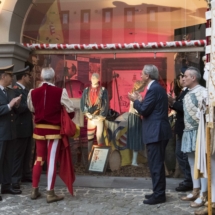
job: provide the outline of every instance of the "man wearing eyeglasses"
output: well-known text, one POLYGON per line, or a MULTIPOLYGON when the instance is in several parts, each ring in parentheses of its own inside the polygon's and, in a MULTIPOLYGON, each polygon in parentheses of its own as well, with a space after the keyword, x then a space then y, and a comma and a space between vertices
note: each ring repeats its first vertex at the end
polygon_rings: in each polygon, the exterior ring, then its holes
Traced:
POLYGON ((13 171, 12 172, 12 187, 15 189, 20 189, 20 184, 21 180, 27 182, 32 182, 32 173, 30 165, 31 156, 32 152, 32 138, 33 130, 32 115, 30 111, 27 106, 27 98, 29 90, 27 89, 31 83, 31 76, 30 67, 26 65, 26 67, 15 72, 16 78, 17 81, 13 87, 14 91, 15 91, 15 95, 22 95, 20 106, 22 107, 22 112, 16 115, 16 124, 17 136, 16 143, 14 149, 13 171))

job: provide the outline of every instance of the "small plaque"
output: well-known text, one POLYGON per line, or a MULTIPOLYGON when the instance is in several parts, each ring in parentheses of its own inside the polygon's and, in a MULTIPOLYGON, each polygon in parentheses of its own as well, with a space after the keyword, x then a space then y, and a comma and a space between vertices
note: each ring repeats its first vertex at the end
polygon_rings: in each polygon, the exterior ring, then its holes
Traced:
POLYGON ((96 146, 94 145, 89 156, 89 165, 88 170, 89 172, 100 173, 105 173, 107 167, 108 161, 108 159, 110 152, 111 147, 109 146, 96 146))

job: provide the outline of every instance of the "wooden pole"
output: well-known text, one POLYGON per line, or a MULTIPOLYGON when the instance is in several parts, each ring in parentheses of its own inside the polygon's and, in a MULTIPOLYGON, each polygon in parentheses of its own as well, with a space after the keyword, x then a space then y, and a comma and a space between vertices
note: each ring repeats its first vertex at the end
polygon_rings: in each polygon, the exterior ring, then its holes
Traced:
MULTIPOLYGON (((207 156, 207 163, 208 181, 208 215, 212 215, 212 206, 211 189, 211 140, 210 127, 207 126, 206 129, 206 138, 207 156)), ((211 45, 213 37, 209 36, 206 36, 207 45, 211 45)), ((209 19, 207 19, 206 26, 206 28, 211 28, 211 18, 209 19)), ((208 7, 207 12, 211 11, 211 0, 206 0, 208 4, 208 7)), ((209 53, 207 54, 206 55, 206 62, 210 62, 211 61, 211 57, 209 53)), ((208 93, 209 91, 208 85, 208 81, 207 79, 207 83, 208 93)))
POLYGON ((210 129, 208 126, 206 129, 206 136, 207 152, 207 163, 208 179, 208 215, 212 215, 212 207, 211 190, 211 140, 210 129))

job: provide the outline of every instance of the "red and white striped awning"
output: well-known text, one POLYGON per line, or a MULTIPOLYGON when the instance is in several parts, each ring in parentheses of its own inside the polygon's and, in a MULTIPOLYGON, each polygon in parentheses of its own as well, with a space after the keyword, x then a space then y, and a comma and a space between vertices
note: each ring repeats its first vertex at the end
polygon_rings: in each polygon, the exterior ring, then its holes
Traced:
POLYGON ((43 53, 43 54, 47 53, 51 54, 52 53, 65 53, 61 51, 68 51, 71 53, 93 53, 97 52, 110 53, 115 53, 124 51, 135 52, 163 52, 165 48, 169 52, 175 52, 175 50, 182 51, 183 51, 187 48, 195 48, 190 50, 191 51, 204 51, 204 47, 206 46, 206 40, 192 40, 190 41, 180 41, 164 42, 160 42, 138 43, 127 43, 105 44, 34 44, 24 43, 23 45, 33 51, 37 53, 43 53))

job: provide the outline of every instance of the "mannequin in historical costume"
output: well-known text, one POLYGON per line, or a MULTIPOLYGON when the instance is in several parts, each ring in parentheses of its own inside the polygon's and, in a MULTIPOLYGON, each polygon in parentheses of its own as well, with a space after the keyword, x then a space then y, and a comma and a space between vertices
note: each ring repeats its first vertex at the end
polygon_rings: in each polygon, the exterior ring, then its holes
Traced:
MULTIPOLYGON (((144 145, 142 142, 142 135, 141 137, 142 131, 142 122, 141 117, 137 111, 133 108, 133 103, 134 102, 130 101, 130 105, 128 118, 128 122, 127 141, 127 148, 133 150, 132 162, 131 165, 136 166, 138 166, 137 159, 138 155, 138 151, 140 151, 144 149, 144 145)), ((144 86, 142 82, 138 80, 134 84, 134 86, 132 90, 132 93, 135 92, 135 91, 140 93, 141 92, 144 90, 144 86)))
MULTIPOLYGON (((196 179, 194 175, 194 165, 196 157, 195 152, 197 148, 196 143, 198 139, 197 134, 200 122, 200 118, 198 113, 200 113, 200 109, 202 102, 207 97, 207 93, 206 89, 198 84, 201 78, 201 75, 198 69, 193 67, 189 67, 185 72, 183 78, 185 87, 188 87, 189 91, 185 96, 183 101, 184 117, 185 128, 183 133, 181 151, 188 154, 188 159, 190 166, 191 170, 191 174, 193 182, 193 192, 181 198, 181 200, 186 201, 191 201, 190 206, 194 208, 200 207, 204 205, 206 201, 207 197, 207 178, 203 177, 196 179)), ((201 140, 201 145, 204 146, 205 142, 201 140)))
POLYGON ((84 113, 88 120, 87 125, 88 147, 88 152, 89 154, 92 148, 94 137, 95 131, 98 145, 103 145, 103 135, 104 121, 107 115, 109 107, 108 95, 107 90, 99 85, 99 74, 97 73, 93 73, 91 77, 91 86, 84 89, 84 91, 82 95, 80 107, 81 107, 81 111, 84 113))

